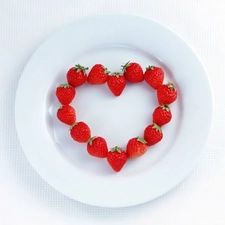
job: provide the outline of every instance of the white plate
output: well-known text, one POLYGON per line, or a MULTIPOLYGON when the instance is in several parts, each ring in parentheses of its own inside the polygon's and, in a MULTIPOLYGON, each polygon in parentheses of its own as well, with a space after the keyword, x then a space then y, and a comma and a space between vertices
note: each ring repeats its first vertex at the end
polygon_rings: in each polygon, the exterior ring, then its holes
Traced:
MULTIPOLYGON (((212 98, 208 79, 201 63, 191 48, 177 35, 163 26, 151 20, 134 16, 124 15, 101 15, 82 19, 66 26, 46 40, 37 50, 31 58, 23 72, 17 91, 15 107, 15 116, 17 132, 23 149, 29 161, 44 180, 58 191, 75 200, 92 205, 107 207, 119 207, 130 206, 146 202, 156 198, 169 191, 183 180, 195 165, 204 147, 210 130, 212 117, 212 98), (144 69, 149 65, 159 65, 165 70, 165 82, 170 81, 176 84, 179 96, 176 102, 171 105, 173 120, 163 128, 164 138, 160 143, 150 148, 145 155, 137 159, 129 160, 120 173, 112 172, 105 159, 94 158, 88 155, 85 144, 77 144, 69 137, 69 127, 59 122, 55 117, 56 110, 59 106, 54 94, 57 85, 66 82, 66 73, 69 68, 78 63, 90 67, 96 63, 102 63, 111 71, 119 71, 120 65, 129 61, 138 61, 144 69)), ((145 127, 153 122, 151 116, 154 109, 157 105, 156 93, 144 82, 140 84, 128 84, 122 96, 115 98, 108 90, 107 85, 93 86, 86 84, 78 88, 76 96, 72 104, 76 108, 78 121, 84 121, 91 127, 92 136, 97 135, 105 137, 109 147, 119 146, 125 147, 128 139, 142 134, 145 127)))

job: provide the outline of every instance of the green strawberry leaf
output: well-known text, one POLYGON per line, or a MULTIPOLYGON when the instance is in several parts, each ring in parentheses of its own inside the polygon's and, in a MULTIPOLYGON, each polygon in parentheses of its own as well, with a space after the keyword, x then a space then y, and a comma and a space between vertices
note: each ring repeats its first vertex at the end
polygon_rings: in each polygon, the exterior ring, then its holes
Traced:
POLYGON ((62 84, 58 87, 68 88, 72 86, 68 84, 62 84))
POLYGON ((77 72, 83 71, 84 72, 90 68, 79 65, 81 64, 76 64, 75 67, 77 70, 77 72))
POLYGON ((105 75, 106 74, 110 74, 110 72, 107 68, 102 65, 102 66, 104 70, 105 75))
POLYGON ((161 134, 162 130, 160 126, 158 126, 155 122, 152 127, 152 128, 156 129, 156 131, 160 132, 161 134))
POLYGON ((145 69, 149 69, 154 70, 155 66, 149 66, 145 69))
POLYGON ((121 75, 122 76, 124 75, 118 72, 114 72, 109 75, 111 76, 116 76, 118 79, 121 75))
POLYGON ((70 126, 70 130, 79 123, 76 122, 70 126))
POLYGON ((91 145, 92 145, 93 141, 93 140, 97 138, 97 136, 94 136, 90 138, 87 142, 91 145))
POLYGON ((137 139, 138 141, 144 144, 148 144, 147 143, 144 138, 142 138, 138 136, 137 139))
POLYGON ((130 67, 130 61, 128 61, 128 62, 121 66, 122 67, 122 71, 125 72, 126 72, 126 69, 129 65, 130 67))
POLYGON ((121 153, 121 149, 123 149, 117 146, 113 147, 115 148, 111 148, 111 152, 117 152, 121 153))
POLYGON ((170 110, 170 109, 169 105, 161 105, 160 107, 164 110, 166 110, 168 113, 170 110))
POLYGON ((176 88, 174 84, 170 82, 167 83, 168 88, 170 88, 172 90, 176 90, 176 88))

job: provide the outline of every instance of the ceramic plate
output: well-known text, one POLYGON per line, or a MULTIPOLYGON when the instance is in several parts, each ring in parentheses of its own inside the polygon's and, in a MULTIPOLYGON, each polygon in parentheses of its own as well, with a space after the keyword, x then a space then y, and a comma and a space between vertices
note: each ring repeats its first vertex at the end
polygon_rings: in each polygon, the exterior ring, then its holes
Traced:
MULTIPOLYGON (((91 205, 106 207, 122 207, 140 204, 159 197, 173 188, 183 180, 193 168, 199 158, 207 140, 211 126, 212 114, 212 98, 209 82, 205 71, 197 56, 184 40, 167 28, 149 19, 127 15, 100 15, 81 19, 64 27, 47 39, 36 51, 27 64, 22 74, 16 95, 15 112, 16 127, 22 147, 28 159, 34 168, 47 183, 60 192, 73 199, 91 205), (72 140, 69 134, 69 127, 59 122, 56 117, 56 112, 60 105, 55 96, 55 90, 58 85, 66 82, 66 74, 68 69, 78 63, 90 68, 97 63, 103 64, 111 71, 120 71, 122 65, 128 61, 137 61, 144 69, 149 65, 161 66, 165 72, 165 78, 164 83, 172 82, 176 85, 179 95, 177 101, 171 104, 171 109, 173 116, 172 121, 163 127, 163 140, 155 146, 149 147, 146 154, 136 159, 129 160, 119 174, 112 171, 106 160, 92 157, 87 153, 86 144, 79 144, 72 140)), ((152 123, 152 113, 158 105, 155 91, 144 82, 136 84, 128 84, 120 97, 113 97, 106 84, 93 86, 86 84, 76 89, 76 96, 72 103, 77 113, 77 121, 84 121, 90 126, 93 136, 101 136, 106 139, 109 148, 116 146, 126 147, 127 142, 130 138, 143 135, 143 131, 146 126, 152 123)))

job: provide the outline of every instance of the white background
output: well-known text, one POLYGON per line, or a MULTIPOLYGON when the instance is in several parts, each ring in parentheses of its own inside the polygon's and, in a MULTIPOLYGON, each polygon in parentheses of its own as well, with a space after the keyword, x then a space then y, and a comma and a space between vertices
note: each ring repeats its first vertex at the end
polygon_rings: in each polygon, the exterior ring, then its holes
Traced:
MULTIPOLYGON (((91 224, 106 225, 110 224, 129 225, 144 224, 161 225, 193 225, 197 224, 212 225, 225 225, 225 148, 224 127, 225 93, 223 87, 225 83, 225 26, 224 17, 225 7, 224 0, 191 0, 187 1, 171 0, 110 0, 106 1, 100 0, 45 0, 33 1, 25 0, 0 0, 0 225, 50 225, 91 224), (198 164, 189 176, 178 186, 167 194, 151 202, 136 206, 116 209, 112 209, 89 206, 72 200, 57 192, 42 180, 33 169, 27 160, 20 146, 15 129, 14 120, 14 106, 16 89, 23 69, 32 54, 39 45, 53 33, 64 25, 81 17, 95 14, 111 12, 133 14, 150 18, 168 27, 174 31, 190 44, 200 58, 208 74, 212 88, 214 101, 214 117, 213 126, 206 147, 198 164)), ((198 124, 194 124, 192 128, 201 130, 198 124)))

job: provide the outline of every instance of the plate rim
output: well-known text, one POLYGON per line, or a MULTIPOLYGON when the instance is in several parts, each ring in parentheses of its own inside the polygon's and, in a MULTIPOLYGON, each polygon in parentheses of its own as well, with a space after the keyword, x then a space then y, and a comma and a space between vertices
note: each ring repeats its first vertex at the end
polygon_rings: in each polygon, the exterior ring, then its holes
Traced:
MULTIPOLYGON (((213 105, 212 91, 208 76, 206 72, 200 59, 196 53, 187 42, 173 31, 165 26, 149 18, 134 15, 124 14, 109 14, 95 15, 81 18, 75 21, 64 26, 52 35, 45 40, 37 49, 33 54, 27 64, 22 73, 21 78, 22 78, 24 73, 26 73, 27 67, 35 55, 38 49, 42 48, 45 45, 46 41, 50 40, 52 36, 56 36, 66 28, 72 26, 78 22, 82 23, 82 21, 92 20, 97 17, 99 18, 106 17, 110 18, 111 17, 127 17, 138 18, 141 20, 150 21, 148 22, 154 23, 164 29, 172 33, 177 37, 182 40, 182 42, 186 44, 198 61, 200 66, 203 70, 205 75, 205 79, 207 80, 208 90, 210 93, 211 100, 210 98, 211 112, 208 114, 211 114, 210 121, 208 126, 207 137, 205 138, 204 145, 199 153, 199 158, 207 142, 211 129, 212 125, 213 105)), ((75 200, 91 205, 106 207, 123 207, 135 205, 143 203, 154 199, 162 195, 171 190, 171 188, 163 193, 156 197, 149 200, 149 199, 144 200, 142 199, 138 201, 127 201, 127 200, 120 204, 111 203, 107 203, 104 201, 100 202, 96 202, 96 198, 94 201, 90 201, 90 199, 75 199, 59 190, 53 186, 57 190, 65 195, 74 199, 75 200)), ((30 161, 29 156, 24 148, 27 148, 26 144, 21 142, 21 133, 20 135, 21 125, 18 121, 18 112, 19 108, 18 101, 18 95, 21 85, 22 79, 20 79, 17 90, 16 94, 15 107, 15 120, 17 133, 19 137, 20 143, 22 147, 24 152, 31 164, 34 168, 45 181, 52 186, 50 182, 43 177, 43 171, 38 171, 35 163, 30 161)), ((187 176, 197 163, 198 159, 196 158, 186 175, 184 175, 182 180, 174 186, 172 188, 173 188, 181 182, 187 176)), ((68 169, 72 169, 71 165, 68 164, 68 169)), ((82 175, 81 171, 79 171, 78 174, 82 175)), ((59 162, 60 160, 58 157, 57 161, 59 162)), ((89 175, 88 177, 93 180, 89 175)), ((121 182, 119 179, 119 183, 121 182)))

